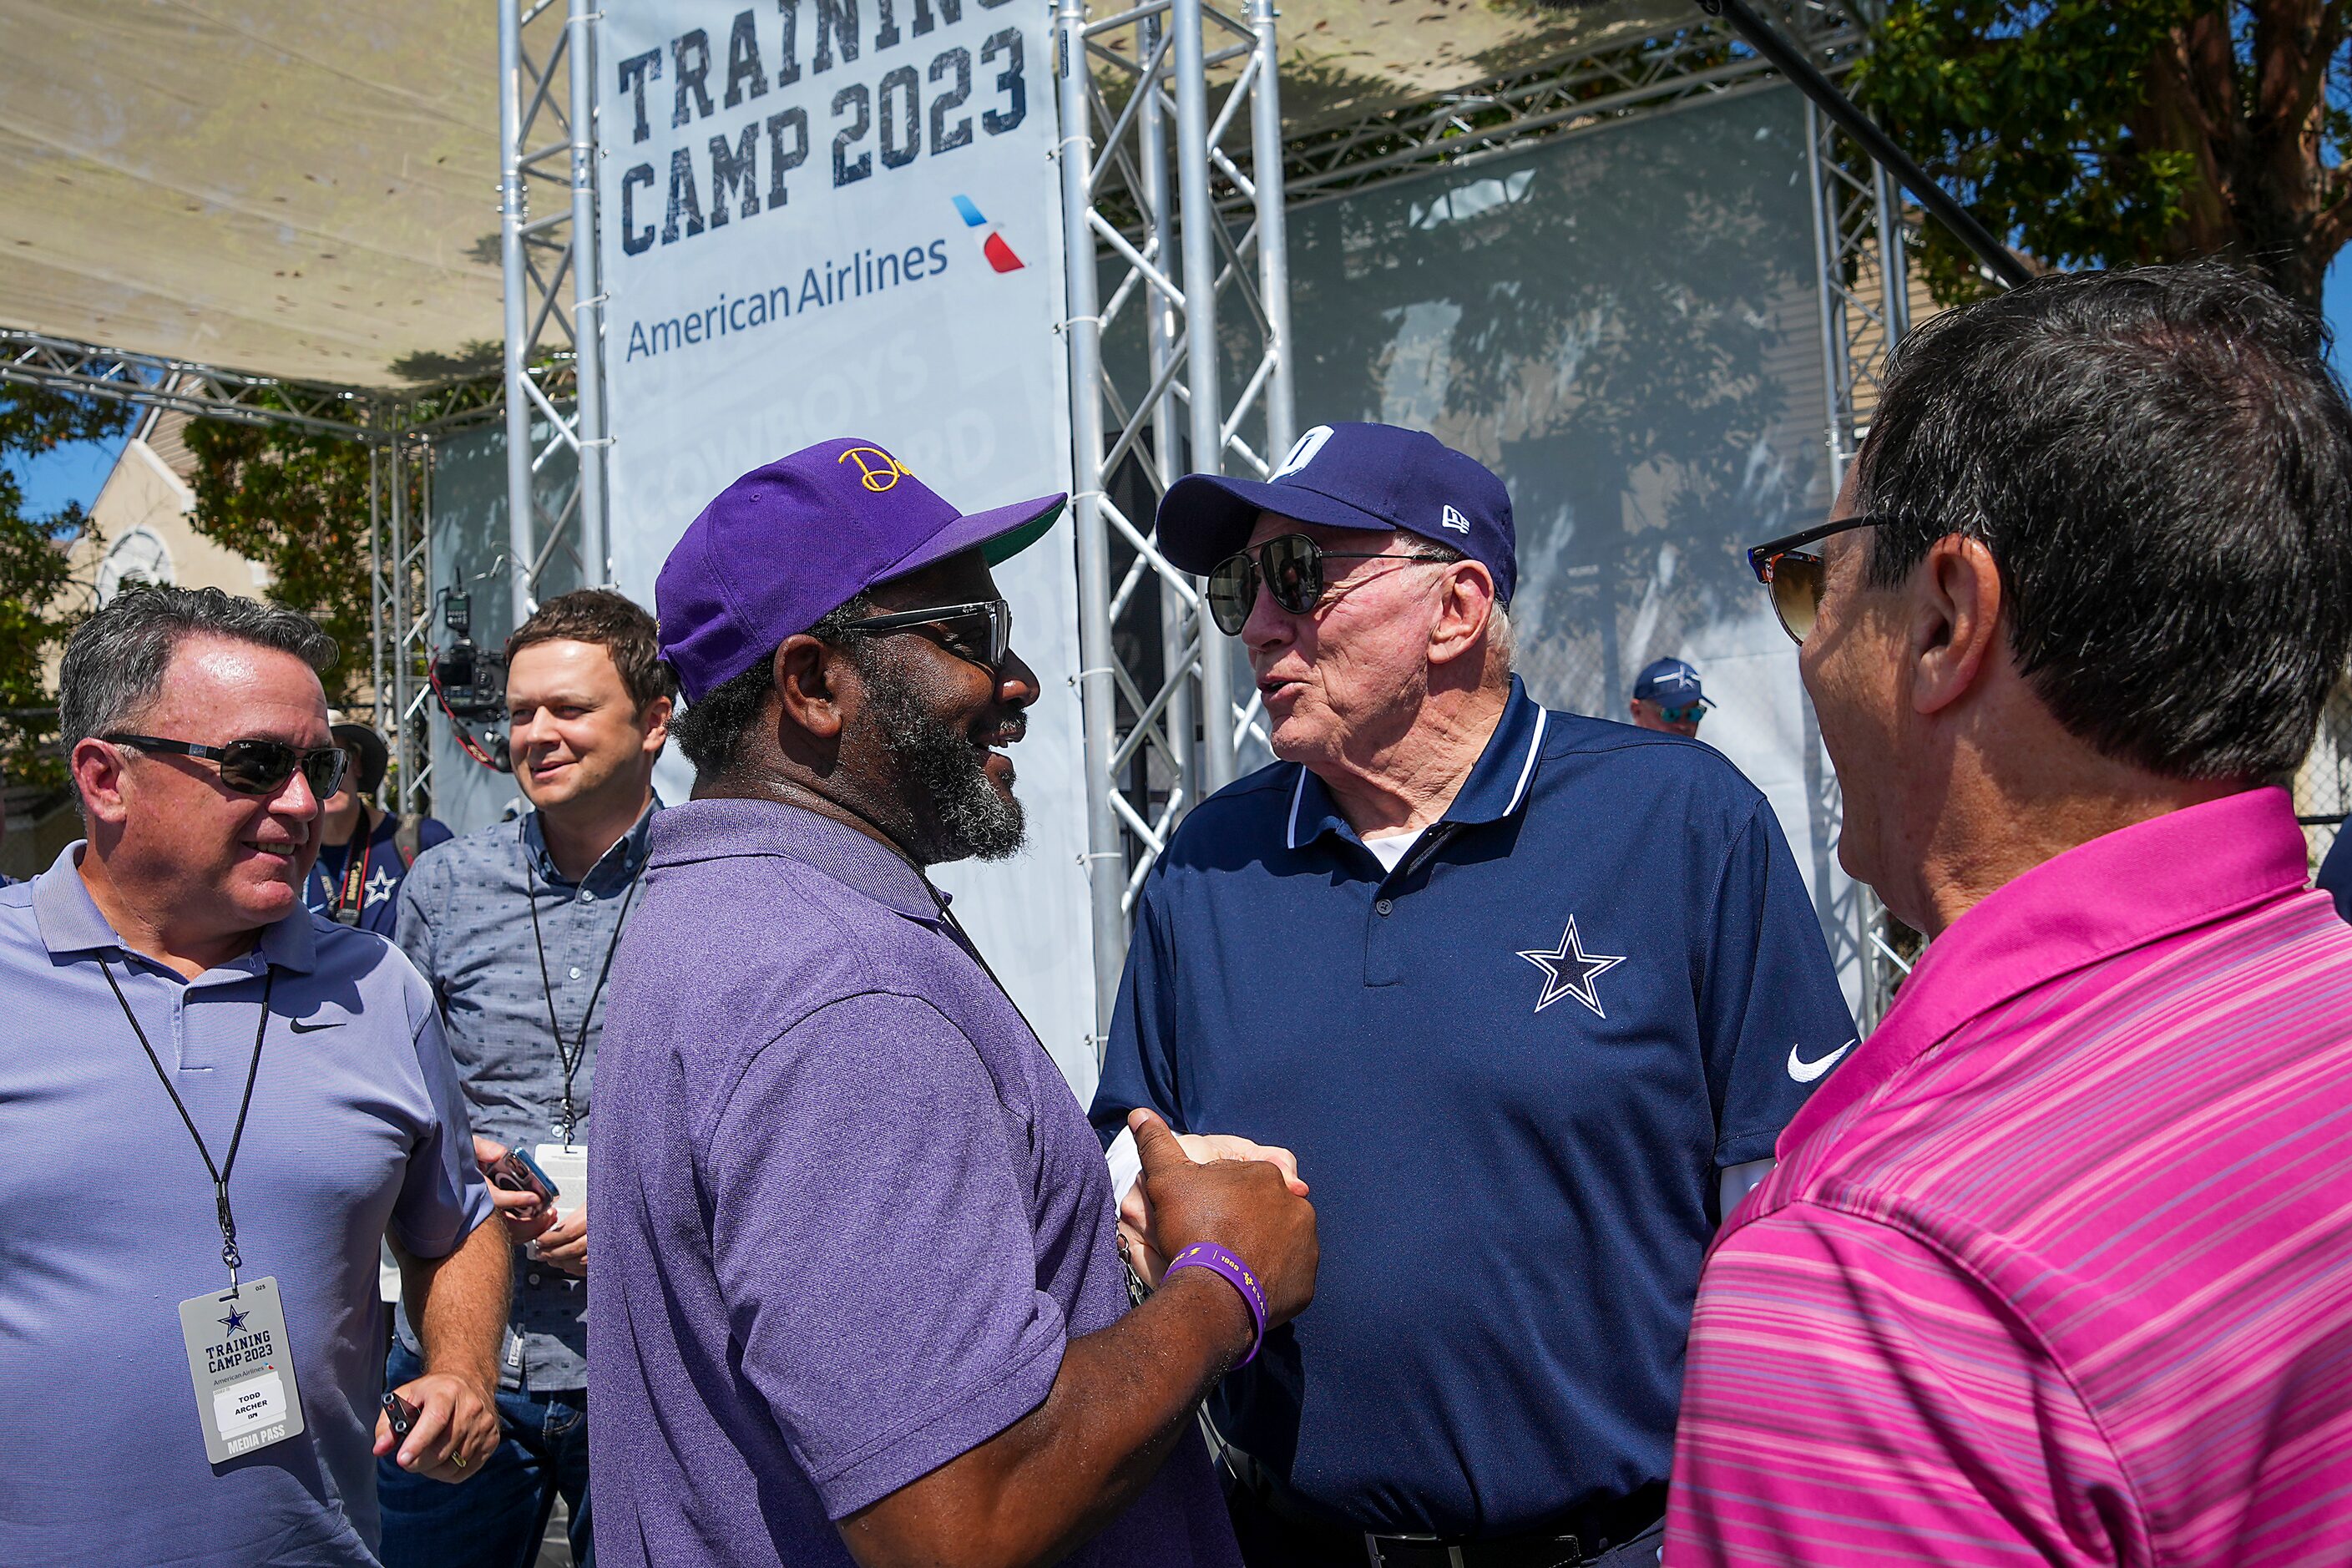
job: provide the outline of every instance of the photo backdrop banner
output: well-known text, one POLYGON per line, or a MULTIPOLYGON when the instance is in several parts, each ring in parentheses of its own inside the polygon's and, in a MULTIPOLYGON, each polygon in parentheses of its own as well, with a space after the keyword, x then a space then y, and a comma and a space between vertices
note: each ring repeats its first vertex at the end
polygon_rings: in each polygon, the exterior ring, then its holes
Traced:
MULTIPOLYGON (((1027 0, 640 0, 607 8, 598 32, 599 220, 610 430, 610 536, 615 583, 648 605, 661 563, 688 521, 730 481, 762 464, 826 437, 856 435, 885 447, 924 483, 968 511, 1069 488, 1070 468, 1061 235, 1048 5, 1027 0)), ((1015 757, 1032 840, 1014 860, 940 869, 963 921, 1080 1097, 1091 1097, 1095 1063, 1077 670, 1074 549, 1066 517, 1046 539, 995 573, 1015 612, 1015 647, 1039 674, 1043 691, 1015 757)), ((660 776, 667 799, 684 799, 692 781, 674 755, 660 776)))

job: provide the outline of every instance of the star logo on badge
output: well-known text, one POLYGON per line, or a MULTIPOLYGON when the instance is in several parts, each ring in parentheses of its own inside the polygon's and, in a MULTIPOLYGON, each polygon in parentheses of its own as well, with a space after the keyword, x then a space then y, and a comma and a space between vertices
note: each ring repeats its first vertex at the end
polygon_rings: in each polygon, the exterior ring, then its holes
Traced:
POLYGON ((365 902, 371 906, 379 904, 393 895, 396 884, 386 868, 378 868, 368 879, 365 891, 365 902))
POLYGON ((1559 945, 1553 950, 1526 950, 1516 954, 1540 968, 1547 978, 1534 1011, 1539 1013, 1564 997, 1572 997, 1599 1017, 1607 1017, 1595 988, 1596 978, 1624 961, 1624 955, 1607 955, 1590 952, 1583 948, 1574 916, 1570 914, 1559 945))
POLYGON ((248 1315, 245 1310, 233 1306, 227 1315, 220 1321, 232 1333, 242 1331, 248 1315))

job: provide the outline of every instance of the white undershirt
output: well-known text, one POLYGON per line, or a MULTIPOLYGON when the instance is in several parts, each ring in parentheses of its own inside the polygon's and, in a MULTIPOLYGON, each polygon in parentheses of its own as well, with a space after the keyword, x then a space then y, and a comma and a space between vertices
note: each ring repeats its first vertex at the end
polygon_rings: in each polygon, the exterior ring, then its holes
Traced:
POLYGON ((1425 827, 1395 830, 1388 833, 1364 836, 1362 842, 1381 861, 1385 871, 1394 871, 1426 830, 1425 827))

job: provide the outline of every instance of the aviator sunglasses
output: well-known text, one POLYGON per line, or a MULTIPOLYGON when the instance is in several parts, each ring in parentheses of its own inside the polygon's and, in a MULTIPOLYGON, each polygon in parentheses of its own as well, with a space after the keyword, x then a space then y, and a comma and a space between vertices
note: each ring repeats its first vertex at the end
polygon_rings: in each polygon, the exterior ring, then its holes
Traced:
POLYGON ((1278 606, 1290 614, 1311 613, 1328 591, 1323 563, 1327 560, 1394 560, 1445 564, 1448 558, 1425 553, 1328 551, 1307 534, 1285 534, 1228 557, 1215 565, 1207 577, 1207 598, 1214 623, 1227 635, 1239 635, 1249 617, 1261 583, 1278 606))
POLYGON ((1745 553, 1758 581, 1769 587, 1773 606, 1785 632, 1801 646, 1816 626, 1824 587, 1824 565, 1819 552, 1799 548, 1845 531, 1878 525, 1889 519, 1876 514, 1861 514, 1831 521, 1749 549, 1745 553))
POLYGON ((938 626, 946 651, 998 675, 1009 653, 1013 614, 1008 602, 1001 599, 902 611, 868 617, 849 624, 845 629, 851 632, 885 633, 930 626, 938 626))
POLYGON ((179 754, 217 762, 222 785, 236 793, 267 797, 281 790, 299 769, 317 798, 322 801, 338 792, 349 765, 349 754, 339 746, 303 750, 281 742, 261 739, 242 739, 215 746, 115 731, 97 737, 108 743, 131 747, 150 752, 179 754))

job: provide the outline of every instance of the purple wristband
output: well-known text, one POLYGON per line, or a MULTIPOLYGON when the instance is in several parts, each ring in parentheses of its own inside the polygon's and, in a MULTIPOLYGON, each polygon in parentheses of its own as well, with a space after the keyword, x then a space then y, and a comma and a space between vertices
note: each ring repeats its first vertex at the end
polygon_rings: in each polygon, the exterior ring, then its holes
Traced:
POLYGON ((1184 1268, 1206 1268, 1229 1282, 1241 1294, 1254 1319, 1255 1335, 1249 1352, 1232 1365, 1236 1368, 1249 1363, 1262 1345, 1266 1325, 1266 1310, 1262 1290, 1255 1274, 1234 1254, 1213 1243, 1202 1242, 1184 1248, 1167 1267, 1162 1279, 1184 1268))

